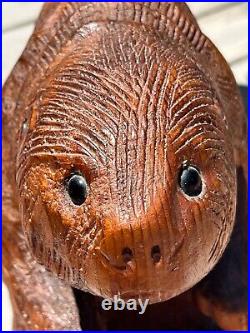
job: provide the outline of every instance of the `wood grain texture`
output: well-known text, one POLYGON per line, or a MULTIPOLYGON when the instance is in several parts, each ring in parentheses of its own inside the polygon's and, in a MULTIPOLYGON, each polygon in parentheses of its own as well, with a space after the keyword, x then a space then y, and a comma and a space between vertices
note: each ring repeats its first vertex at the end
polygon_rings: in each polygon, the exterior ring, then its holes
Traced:
MULTIPOLYGON (((197 3, 188 3, 200 26, 206 35, 212 40, 222 53, 231 66, 236 80, 240 84, 247 84, 248 65, 247 60, 247 19, 248 3, 225 2, 205 3, 195 2, 197 3), (226 29, 221 28, 226 25, 226 29)), ((3 36, 3 71, 2 76, 4 82, 7 77, 11 69, 17 60, 32 31, 35 20, 43 3, 31 3, 26 4, 20 3, 11 4, 6 2, 3 6, 3 27, 4 31, 3 36)))
MULTIPOLYGON (((77 303, 71 289, 44 271, 39 262, 69 285, 102 297, 113 297, 116 293, 125 298, 149 298, 152 304, 162 302, 177 296, 177 304, 190 300, 190 292, 179 298, 180 294, 191 288, 212 270, 222 256, 234 227, 236 210, 236 168, 241 168, 246 179, 246 122, 241 98, 231 71, 222 56, 201 31, 189 10, 183 3, 53 3, 45 5, 36 25, 35 30, 14 70, 4 86, 3 111, 4 135, 3 172, 4 189, 3 193, 4 243, 4 275, 11 292, 15 313, 15 328, 69 328, 80 329, 77 303), (177 183, 180 171, 185 163, 196 166, 200 170, 203 183, 201 194, 194 198, 185 195, 177 183), (64 183, 73 172, 83 174, 88 184, 88 195, 84 205, 76 206, 71 202, 64 183), (31 283, 35 286, 31 294, 17 282, 26 276, 27 289, 31 283), (124 249, 130 249, 130 260, 124 261, 124 249), (154 262, 152 252, 156 247, 160 259, 154 262), (42 285, 49 286, 45 299, 42 285), (8 250, 12 243, 13 252, 8 250)), ((212 317, 221 328, 231 328, 218 318, 217 305, 223 318, 234 318, 222 299, 211 293, 207 295, 197 288, 198 309, 194 304, 188 320, 184 319, 178 325, 192 324, 195 313, 198 328, 204 315, 212 317), (208 303, 209 312, 203 307, 203 298, 208 303)), ((246 307, 240 309, 243 317, 234 321, 234 328, 242 329, 246 327, 246 307)))

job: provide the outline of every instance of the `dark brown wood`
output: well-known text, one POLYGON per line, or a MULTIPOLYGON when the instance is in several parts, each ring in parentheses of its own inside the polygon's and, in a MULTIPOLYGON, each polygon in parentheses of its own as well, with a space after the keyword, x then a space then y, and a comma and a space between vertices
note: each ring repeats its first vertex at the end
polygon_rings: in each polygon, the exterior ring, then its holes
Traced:
POLYGON ((246 285, 243 272, 247 261, 244 255, 248 240, 242 238, 246 233, 247 200, 241 206, 242 214, 236 213, 237 191, 236 170, 240 170, 245 188, 238 187, 238 198, 245 198, 247 185, 247 131, 243 103, 230 68, 220 53, 208 38, 203 35, 185 3, 68 3, 46 3, 27 46, 3 88, 3 239, 4 277, 10 291, 17 329, 77 329, 96 317, 95 328, 152 327, 153 313, 157 328, 208 329, 218 326, 223 329, 247 329, 246 285), (150 299, 151 304, 143 319, 132 313, 126 313, 116 327, 112 312, 99 314, 98 297, 112 297, 118 294, 126 300, 130 298, 150 299), (201 172, 202 190, 199 195, 190 198, 179 186, 180 171, 184 164, 194 165, 201 172), (84 204, 77 206, 69 198, 66 183, 73 171, 83 174, 88 184, 88 195, 84 204), (229 294, 223 295, 215 291, 220 284, 223 267, 238 270, 235 274, 238 280, 226 278, 229 294), (91 318, 83 318, 87 292, 97 296, 88 296, 94 309, 98 303, 98 308, 91 318), (231 253, 236 253, 241 263, 240 269, 234 264, 231 253), (234 286, 238 282, 242 294, 236 301, 234 286), (230 238, 235 224, 240 236, 230 238), (71 287, 77 288, 83 292, 73 293, 71 287), (181 311, 176 318, 176 309, 181 311))

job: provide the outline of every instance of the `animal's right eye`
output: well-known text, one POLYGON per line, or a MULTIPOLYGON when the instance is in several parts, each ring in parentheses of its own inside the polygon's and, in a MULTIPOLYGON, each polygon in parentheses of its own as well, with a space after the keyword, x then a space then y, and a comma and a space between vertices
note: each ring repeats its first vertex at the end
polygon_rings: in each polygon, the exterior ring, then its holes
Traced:
POLYGON ((84 176, 77 174, 73 174, 68 180, 66 186, 67 191, 72 201, 75 205, 82 205, 85 201, 87 197, 88 187, 86 180, 84 177, 84 176))
POLYGON ((201 176, 199 171, 196 167, 187 165, 182 167, 179 178, 179 184, 181 188, 185 194, 191 197, 197 196, 201 193, 202 189, 202 181, 201 176))

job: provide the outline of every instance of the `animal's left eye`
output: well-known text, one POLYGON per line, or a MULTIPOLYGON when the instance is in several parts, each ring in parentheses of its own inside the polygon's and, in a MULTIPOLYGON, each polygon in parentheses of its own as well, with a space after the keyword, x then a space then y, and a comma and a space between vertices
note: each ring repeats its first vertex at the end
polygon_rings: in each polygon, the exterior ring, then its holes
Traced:
POLYGON ((201 193, 202 189, 202 181, 200 173, 198 169, 193 166, 189 166, 187 165, 182 167, 179 178, 179 184, 184 193, 191 197, 196 196, 197 196, 201 193))
POLYGON ((75 205, 82 205, 86 199, 87 197, 87 183, 85 178, 81 175, 77 174, 73 174, 68 180, 66 186, 66 188, 70 197, 72 201, 75 205))

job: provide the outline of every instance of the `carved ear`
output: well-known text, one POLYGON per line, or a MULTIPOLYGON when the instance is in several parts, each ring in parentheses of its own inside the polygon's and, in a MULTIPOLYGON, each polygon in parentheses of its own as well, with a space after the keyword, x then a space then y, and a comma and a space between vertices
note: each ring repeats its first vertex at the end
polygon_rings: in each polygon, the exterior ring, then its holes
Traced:
POLYGON ((200 53, 197 53, 197 57, 205 70, 204 74, 208 77, 213 88, 215 89, 217 97, 226 116, 228 127, 230 129, 229 138, 233 146, 236 165, 243 165, 245 175, 247 175, 246 169, 247 149, 247 122, 242 98, 233 74, 229 66, 224 58, 218 50, 210 40, 206 37, 206 41, 200 53))
POLYGON ((222 329, 231 330, 243 330, 247 329, 247 299, 248 295, 247 290, 247 206, 247 184, 243 169, 242 167, 237 167, 237 199, 236 220, 233 232, 230 241, 221 259, 212 271, 194 288, 197 302, 200 309, 204 314, 213 318, 222 329))

